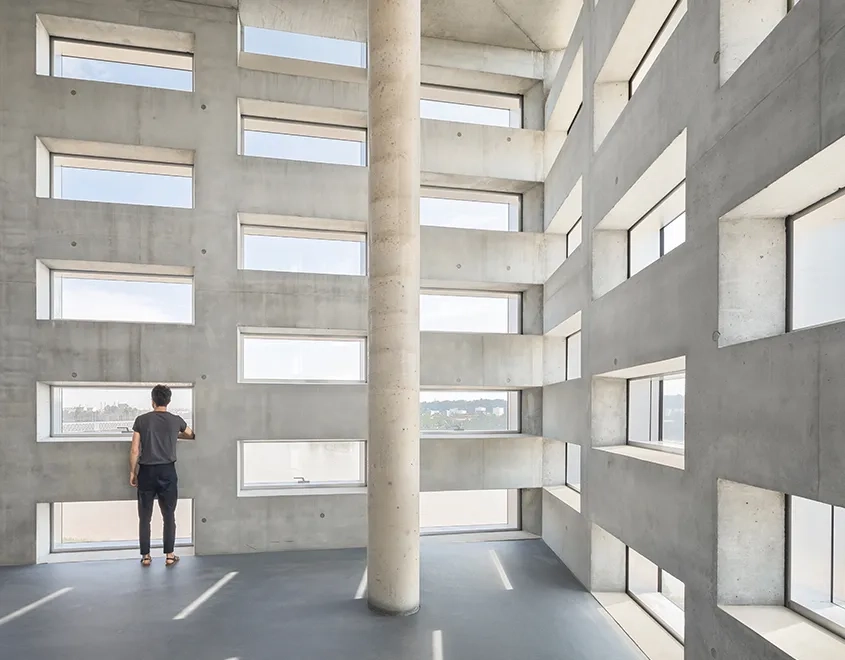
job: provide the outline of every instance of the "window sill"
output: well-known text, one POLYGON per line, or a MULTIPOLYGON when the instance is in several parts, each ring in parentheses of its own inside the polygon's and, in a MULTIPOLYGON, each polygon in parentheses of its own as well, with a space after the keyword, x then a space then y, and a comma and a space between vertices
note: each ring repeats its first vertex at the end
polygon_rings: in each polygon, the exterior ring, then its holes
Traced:
POLYGON ((537 435, 527 434, 511 431, 506 432, 447 432, 443 433, 435 432, 421 432, 421 440, 440 440, 469 439, 473 440, 508 439, 514 440, 521 439, 532 439, 541 437, 537 435))
POLYGON ((238 55, 238 66, 245 69, 289 75, 365 84, 367 83, 367 68, 298 59, 241 51, 238 55))
POLYGON ((301 496, 351 495, 364 495, 368 492, 366 486, 350 486, 346 487, 324 487, 302 488, 255 489, 238 489, 237 497, 247 498, 301 496))
POLYGON ((592 594, 622 629, 650 660, 684 660, 684 646, 680 643, 637 603, 627 594, 615 592, 607 592, 592 594))
POLYGON ((820 658, 830 658, 845 657, 845 640, 821 628, 799 614, 783 606, 718 606, 721 610, 754 632, 794 660, 816 660, 820 658))
POLYGON ((547 493, 565 504, 577 512, 581 514, 581 494, 568 486, 558 486, 556 487, 549 487, 543 488, 547 493))
POLYGON ((619 445, 621 446, 601 447, 595 447, 596 450, 623 456, 630 458, 681 470, 685 470, 685 461, 684 456, 660 450, 660 449, 647 448, 631 445, 619 445))

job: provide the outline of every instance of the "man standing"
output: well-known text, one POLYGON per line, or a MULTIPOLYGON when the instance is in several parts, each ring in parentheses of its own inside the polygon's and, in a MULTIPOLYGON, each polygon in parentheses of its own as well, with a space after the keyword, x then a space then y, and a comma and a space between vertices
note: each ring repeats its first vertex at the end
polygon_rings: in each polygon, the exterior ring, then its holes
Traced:
POLYGON ((150 526, 154 503, 157 498, 163 520, 163 542, 166 566, 174 566, 180 559, 174 553, 176 533, 175 512, 178 496, 178 481, 175 467, 177 438, 195 439, 195 434, 182 418, 167 411, 172 397, 171 389, 165 385, 155 385, 151 394, 153 410, 136 418, 133 428, 133 435, 130 453, 130 485, 137 488, 141 561, 144 567, 150 566, 152 559, 150 553, 150 526))

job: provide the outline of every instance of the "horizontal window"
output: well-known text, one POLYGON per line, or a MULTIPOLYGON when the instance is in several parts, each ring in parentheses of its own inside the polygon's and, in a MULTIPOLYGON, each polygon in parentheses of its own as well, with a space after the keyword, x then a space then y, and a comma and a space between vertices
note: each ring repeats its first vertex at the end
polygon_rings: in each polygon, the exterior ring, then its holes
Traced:
POLYGON ((520 195, 441 189, 422 189, 420 203, 420 224, 426 226, 432 226, 499 231, 520 231, 520 195))
POLYGON ((581 367, 582 353, 581 330, 566 337, 566 380, 572 380, 581 378, 581 367))
POLYGON ((580 217, 579 219, 566 235, 566 253, 567 257, 571 256, 574 252, 576 248, 580 246, 582 241, 582 220, 580 217))
POLYGON ((685 209, 685 183, 682 183, 661 201, 629 230, 629 278, 677 247, 685 241, 686 226, 685 209))
POLYGON ((243 489, 305 488, 319 486, 364 486, 366 481, 366 462, 365 443, 361 441, 334 440, 330 441, 300 441, 241 442, 241 481, 243 489))
POLYGON ((845 637, 845 508, 793 496, 789 500, 789 525, 788 529, 789 549, 789 606, 836 633, 845 637))
POLYGON ((566 456, 565 479, 565 484, 577 491, 581 493, 581 446, 574 443, 566 443, 566 456))
POLYGON ((147 276, 131 274, 52 270, 51 275, 51 318, 68 320, 192 324, 194 319, 192 278, 179 276, 147 276))
POLYGON ((421 297, 420 312, 421 331, 467 332, 486 333, 520 333, 521 294, 514 294, 423 293, 421 297))
POLYGON ((644 443, 652 447, 682 451, 684 443, 685 407, 685 373, 678 373, 660 376, 628 380, 628 440, 630 444, 644 443))
POLYGON ((184 91, 193 91, 193 57, 189 54, 53 38, 52 43, 52 76, 60 77, 184 91))
POLYGON ((53 154, 51 172, 51 193, 53 198, 71 200, 183 208, 193 208, 193 166, 69 155, 53 154))
POLYGON ((361 383, 366 381, 366 340, 360 337, 297 336, 241 334, 241 379, 247 381, 333 382, 361 383))
POLYGON ((331 164, 362 166, 367 164, 366 130, 362 128, 345 127, 323 124, 313 124, 280 120, 243 117, 243 155, 331 164))
POLYGON ((627 548, 627 592, 648 613, 680 642, 684 642, 684 627, 685 587, 684 583, 660 568, 631 548, 627 548))
POLYGON ((656 61, 672 35, 687 12, 687 0, 678 0, 675 4, 644 57, 637 67, 629 82, 629 97, 633 95, 656 61))
POLYGON ((355 67, 366 67, 367 44, 355 41, 323 37, 255 27, 243 26, 243 51, 252 53, 355 67))
POLYGON ((243 269, 302 273, 314 273, 340 275, 367 275, 367 253, 366 234, 360 233, 268 227, 242 226, 243 269))
POLYGON ((838 194, 833 200, 815 206, 787 220, 791 266, 789 274, 790 328, 794 330, 839 321, 845 319, 845 290, 841 285, 845 278, 845 195, 838 194))
POLYGON ((499 392, 495 391, 422 391, 420 395, 421 407, 421 432, 426 433, 463 433, 520 432, 520 393, 516 391, 499 392))
POLYGON ((420 113, 422 119, 428 119, 516 128, 522 128, 522 100, 520 96, 499 94, 453 88, 422 86, 421 91, 421 100, 420 113))
POLYGON ((465 531, 469 532, 519 529, 519 490, 503 490, 453 491, 420 492, 420 528, 423 533, 454 532, 465 531))
MULTIPOLYGON (((130 439, 135 418, 151 410, 151 387, 142 386, 50 386, 50 436, 56 438, 116 439, 130 439)), ((171 387, 172 397, 168 410, 184 419, 189 426, 193 426, 193 390, 189 387, 171 387)))
MULTIPOLYGON (((138 505, 135 500, 124 501, 68 502, 52 504, 51 519, 51 552, 112 550, 138 548, 138 505)), ((176 545, 189 546, 193 544, 193 502, 189 499, 179 499, 176 508, 176 545)), ((154 507, 151 528, 152 547, 162 547, 162 519, 158 507, 154 507)))

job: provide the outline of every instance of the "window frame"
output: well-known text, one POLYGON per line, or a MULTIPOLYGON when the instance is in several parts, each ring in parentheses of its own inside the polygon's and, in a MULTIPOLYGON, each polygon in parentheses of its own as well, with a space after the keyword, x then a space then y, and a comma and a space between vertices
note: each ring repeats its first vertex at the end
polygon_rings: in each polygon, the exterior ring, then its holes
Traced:
POLYGON ((686 217, 686 190, 684 190, 684 199, 683 210, 661 225, 658 232, 658 257, 653 261, 635 272, 632 272, 632 244, 631 235, 638 227, 651 218, 652 214, 659 210, 662 205, 666 202, 683 187, 686 185, 686 179, 684 179, 670 191, 665 195, 628 229, 626 237, 627 241, 627 279, 629 279, 652 265, 672 251, 683 245, 683 242, 676 247, 669 251, 665 251, 664 229, 682 216, 686 217))
POLYGON ((565 363, 565 371, 566 381, 578 380, 582 378, 583 354, 583 344, 580 343, 583 339, 582 331, 580 328, 565 337, 565 363), (578 375, 576 376, 570 376, 570 356, 569 354, 570 342, 577 334, 579 342, 579 354, 578 375))
MULTIPOLYGON (((676 0, 659 29, 653 40, 651 42, 628 80, 627 88, 629 101, 632 99, 634 94, 645 79, 651 69, 656 63, 659 57, 659 53, 648 69, 643 75, 641 80, 635 82, 643 67, 646 61, 652 53, 660 39, 664 34, 671 21, 683 3, 687 3, 687 0, 676 0)), ((684 10, 688 12, 688 5, 684 10)), ((671 33, 666 41, 671 38, 671 33)))
POLYGON ((524 96, 520 94, 511 94, 474 89, 427 84, 423 84, 420 88, 420 102, 425 101, 500 110, 507 110, 510 114, 508 127, 503 127, 496 125, 471 122, 462 122, 454 120, 446 120, 430 119, 430 121, 453 121, 457 123, 469 123, 482 126, 494 126, 498 128, 516 128, 520 129, 524 127, 524 96))
POLYGON ((241 114, 239 142, 243 146, 241 150, 243 156, 253 158, 267 158, 274 160, 334 165, 349 167, 367 167, 369 163, 368 142, 368 133, 367 128, 318 122, 311 122, 258 116, 249 114, 241 114), (246 132, 252 132, 349 142, 354 142, 360 145, 360 162, 356 164, 291 159, 272 156, 264 156, 245 153, 246 132))
POLYGON ((345 277, 364 277, 368 275, 368 246, 367 233, 363 232, 347 231, 331 229, 303 228, 246 224, 240 223, 240 253, 239 257, 240 269, 258 272, 271 272, 326 275, 345 277), (361 244, 361 252, 360 273, 340 275, 317 270, 296 271, 281 269, 258 269, 245 267, 246 253, 245 240, 246 236, 273 237, 313 240, 337 241, 361 244))
POLYGON ((333 331, 323 334, 318 331, 311 331, 307 333, 290 330, 275 332, 270 329, 246 329, 242 327, 238 329, 238 384, 283 384, 306 385, 359 385, 367 383, 367 375, 368 339, 365 335, 358 333, 350 333, 346 334, 340 331, 333 331), (246 378, 244 372, 245 363, 244 358, 245 339, 254 339, 284 341, 324 341, 358 343, 360 354, 359 367, 361 375, 361 380, 290 379, 260 379, 246 378))
POLYGON ((430 330, 425 330, 424 332, 464 334, 491 334, 518 335, 523 333, 523 292, 512 292, 477 290, 459 290, 449 289, 427 288, 421 290, 420 296, 440 296, 478 298, 502 298, 508 300, 508 331, 504 333, 497 333, 482 331, 430 330))
POLYGON ((126 85, 136 87, 193 93, 195 80, 194 63, 194 54, 192 53, 125 45, 121 44, 56 36, 50 34, 49 51, 50 60, 49 73, 51 77, 126 85), (121 82, 84 79, 64 76, 60 70, 61 57, 64 57, 179 71, 189 71, 191 75, 191 88, 186 90, 121 82), (112 57, 104 57, 100 55, 112 55, 112 57), (90 50, 92 54, 85 54, 90 50))
MULTIPOLYGON (((656 593, 672 607, 680 611, 685 619, 685 609, 680 608, 663 594, 663 573, 668 573, 654 562, 627 545, 625 551, 625 593, 645 612, 679 643, 684 646, 684 631, 677 632, 655 608, 638 594, 630 589, 630 567, 631 553, 634 552, 655 567, 657 574, 656 593)), ((674 578, 686 586, 679 578, 672 576, 674 578)))
MULTIPOLYGON (((686 370, 683 370, 626 379, 626 445, 681 455, 685 455, 686 437, 683 444, 671 442, 667 443, 663 440, 664 386, 665 379, 671 379, 682 376, 686 382, 686 370), (631 430, 631 384, 635 381, 650 381, 651 392, 650 397, 654 397, 654 388, 656 383, 658 390, 656 409, 653 399, 650 398, 649 419, 649 441, 632 440, 630 436, 631 430), (650 440, 655 435, 652 426, 652 421, 656 415, 657 427, 656 440, 650 440)), ((686 425, 686 401, 685 403, 685 421, 686 425)))
MULTIPOLYGON (((834 620, 807 606, 793 600, 792 558, 793 524, 792 515, 793 503, 793 495, 787 495, 785 506, 785 528, 786 532, 785 571, 786 575, 785 586, 785 606, 819 626, 836 635, 845 638, 845 607, 834 600, 836 575, 836 508, 842 509, 845 515, 845 509, 817 500, 803 499, 830 507, 831 543, 831 560, 828 568, 829 582, 830 606, 839 612, 841 621, 834 620)), ((845 544, 845 537, 841 540, 845 544)))
MULTIPOLYGON (((511 531, 520 531, 522 527, 522 490, 517 488, 509 488, 507 489, 476 489, 480 490, 508 490, 508 522, 504 525, 480 525, 458 526, 424 527, 420 524, 420 536, 437 536, 459 534, 488 533, 511 531)), ((465 492, 463 491, 422 491, 421 496, 428 492, 465 492)))
MULTIPOLYGON (((456 390, 428 388, 421 388, 420 393, 433 392, 451 392, 489 394, 504 392, 507 396, 507 408, 506 412, 507 422, 507 428, 496 430, 464 430, 460 431, 450 430, 420 430, 421 437, 464 437, 496 435, 500 436, 517 435, 522 434, 522 390, 498 390, 464 389, 456 390)), ((422 414, 422 401, 420 401, 420 418, 422 414)))
POLYGON ((164 275, 133 273, 114 271, 77 270, 62 268, 49 268, 49 320, 56 320, 99 323, 141 324, 158 325, 184 325, 193 326, 196 322, 196 307, 194 277, 186 275, 164 275), (191 322, 173 321, 159 321, 83 319, 66 318, 56 310, 61 308, 63 291, 60 281, 65 278, 74 279, 125 282, 156 283, 191 285, 191 322))
POLYGON ((367 477, 367 442, 362 439, 347 438, 333 439, 318 438, 320 439, 289 439, 255 440, 240 441, 238 449, 238 487, 239 493, 250 493, 272 495, 273 492, 284 491, 306 491, 318 489, 329 489, 338 490, 360 488, 365 488, 368 482, 367 477), (328 481, 276 482, 262 482, 258 485, 246 483, 246 465, 245 454, 246 446, 252 444, 312 444, 341 443, 344 442, 359 444, 359 472, 361 479, 357 481, 332 482, 328 481))
POLYGON ((577 221, 573 225, 566 233, 566 258, 570 258, 581 245, 583 241, 583 222, 582 224, 583 217, 579 217, 577 221), (570 238, 576 228, 580 229, 581 234, 581 238, 575 246, 571 246, 570 238))
POLYGON ((571 132, 574 126, 582 111, 583 107, 583 99, 578 107, 574 116, 566 130, 567 137, 571 132))
POLYGON ((488 191, 430 186, 422 186, 420 190, 420 198, 435 199, 453 201, 508 204, 508 229, 504 230, 492 229, 481 229, 436 225, 420 224, 424 227, 433 227, 439 229, 457 229, 467 231, 494 231, 506 233, 523 231, 523 195, 518 193, 508 193, 496 191, 488 191))
POLYGON ((346 67, 368 70, 368 43, 350 39, 346 39, 294 32, 287 30, 278 30, 271 28, 263 28, 259 26, 247 25, 240 23, 240 52, 281 59, 315 63, 323 65, 346 67), (328 40, 334 42, 346 42, 352 44, 358 44, 360 48, 360 64, 339 63, 317 59, 301 58, 288 55, 280 55, 246 49, 246 33, 248 29, 266 30, 288 35, 295 35, 302 38, 320 40, 314 44, 317 48, 324 46, 323 40, 328 40))

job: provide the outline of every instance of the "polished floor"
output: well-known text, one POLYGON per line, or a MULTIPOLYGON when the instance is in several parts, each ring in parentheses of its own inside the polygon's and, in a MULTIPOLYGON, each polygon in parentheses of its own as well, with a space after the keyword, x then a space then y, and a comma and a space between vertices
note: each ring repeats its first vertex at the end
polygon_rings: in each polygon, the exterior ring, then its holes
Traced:
POLYGON ((128 660, 307 660, 594 660, 643 660, 643 654, 540 540, 462 543, 425 538, 422 549, 422 608, 417 615, 403 619, 372 615, 361 596, 365 559, 364 550, 351 550, 186 558, 175 569, 166 569, 158 556, 149 570, 134 561, 89 562, 0 569, 0 657, 33 660, 123 659, 128 660), (50 599, 27 611, 25 607, 53 595, 50 599))

